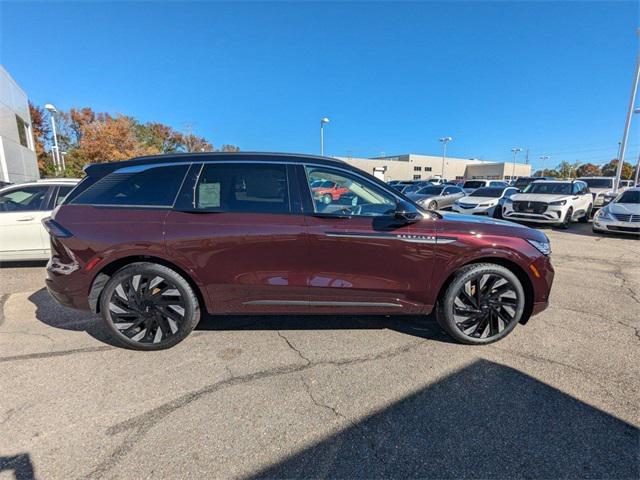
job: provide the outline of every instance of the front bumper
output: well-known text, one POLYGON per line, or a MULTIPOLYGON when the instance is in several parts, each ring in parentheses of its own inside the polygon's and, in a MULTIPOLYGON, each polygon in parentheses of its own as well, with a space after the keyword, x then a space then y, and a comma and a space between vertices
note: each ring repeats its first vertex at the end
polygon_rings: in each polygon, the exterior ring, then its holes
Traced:
POLYGON ((495 206, 485 207, 481 207, 477 206, 472 208, 464 208, 455 204, 452 206, 452 210, 459 213, 473 215, 492 215, 495 208, 498 208, 495 206))
POLYGON ((593 219, 592 228, 597 231, 633 234, 637 235, 640 234, 640 222, 627 222, 597 218, 593 219))
POLYGON ((550 224, 557 224, 562 223, 562 219, 564 218, 564 210, 560 207, 549 206, 542 214, 523 212, 515 212, 512 208, 506 207, 503 213, 503 218, 508 220, 532 222, 550 224))

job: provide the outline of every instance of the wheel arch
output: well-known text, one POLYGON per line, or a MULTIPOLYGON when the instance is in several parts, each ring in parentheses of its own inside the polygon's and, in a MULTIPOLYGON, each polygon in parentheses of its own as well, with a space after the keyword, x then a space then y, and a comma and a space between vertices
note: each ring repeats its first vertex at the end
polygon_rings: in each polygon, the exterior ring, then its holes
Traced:
POLYGON ((102 266, 92 281, 88 297, 91 310, 95 313, 99 313, 100 307, 100 296, 107 282, 117 271, 126 266, 135 263, 153 263, 162 265, 175 271, 183 277, 189 284, 193 290, 198 300, 201 310, 208 311, 208 306, 200 286, 187 271, 174 263, 160 257, 149 255, 131 255, 116 259, 102 266))
POLYGON ((516 262, 500 257, 479 257, 457 266, 448 276, 440 287, 437 298, 438 299, 442 298, 446 290, 460 270, 460 269, 470 265, 489 263, 496 264, 505 267, 517 276, 521 283, 525 292, 525 306, 523 314, 519 322, 521 324, 526 324, 530 318, 533 308, 534 291, 533 284, 527 273, 516 262))

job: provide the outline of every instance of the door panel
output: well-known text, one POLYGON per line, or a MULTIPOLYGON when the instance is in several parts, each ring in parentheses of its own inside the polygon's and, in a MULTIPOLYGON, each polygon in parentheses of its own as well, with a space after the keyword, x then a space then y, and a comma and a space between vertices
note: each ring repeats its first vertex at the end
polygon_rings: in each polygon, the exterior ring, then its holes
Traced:
POLYGON ((47 205, 51 187, 45 186, 29 186, 14 188, 4 192, 0 198, 0 253, 5 257, 18 258, 46 258, 49 247, 49 240, 41 220, 51 213, 40 209, 47 205))
POLYGON ((398 199, 392 193, 366 178, 350 172, 328 167, 300 167, 298 176, 306 215, 310 251, 308 264, 310 305, 317 313, 414 313, 421 312, 430 277, 435 241, 433 223, 428 218, 414 225, 403 225, 392 216, 398 199), (338 201, 328 204, 322 196, 316 195, 312 185, 321 180, 334 181, 350 190, 338 201))
POLYGON ((166 242, 169 255, 177 257, 182 264, 189 266, 200 283, 204 285, 213 313, 239 312, 250 313, 266 313, 304 311, 308 300, 306 261, 308 256, 308 246, 303 215, 291 213, 294 204, 288 189, 285 165, 220 163, 204 165, 199 173, 196 188, 187 184, 185 188, 190 200, 169 213, 166 222, 166 242))

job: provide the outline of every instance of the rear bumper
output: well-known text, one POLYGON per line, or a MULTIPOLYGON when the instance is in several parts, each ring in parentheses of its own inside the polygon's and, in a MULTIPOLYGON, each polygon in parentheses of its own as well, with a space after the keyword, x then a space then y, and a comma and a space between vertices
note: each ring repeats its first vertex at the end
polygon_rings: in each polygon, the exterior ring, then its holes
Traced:
POLYGON ((47 266, 47 277, 45 280, 46 287, 52 297, 60 304, 67 307, 83 310, 90 310, 87 295, 87 277, 82 270, 72 270, 68 273, 60 273, 59 265, 52 260, 50 260, 47 266))

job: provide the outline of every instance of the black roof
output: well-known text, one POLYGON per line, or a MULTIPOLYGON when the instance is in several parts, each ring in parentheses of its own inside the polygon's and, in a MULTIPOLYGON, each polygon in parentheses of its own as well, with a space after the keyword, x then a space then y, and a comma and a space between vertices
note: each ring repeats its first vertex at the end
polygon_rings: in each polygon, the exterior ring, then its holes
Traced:
POLYGON ((312 155, 302 154, 267 152, 194 152, 192 153, 171 153, 138 157, 123 161, 91 164, 85 167, 85 172, 89 175, 103 175, 114 170, 125 167, 161 163, 169 163, 182 162, 189 163, 194 162, 236 160, 244 161, 248 160, 257 161, 267 161, 275 159, 289 163, 303 163, 313 161, 313 163, 346 167, 351 167, 341 160, 333 158, 312 155))

